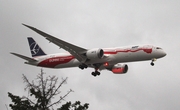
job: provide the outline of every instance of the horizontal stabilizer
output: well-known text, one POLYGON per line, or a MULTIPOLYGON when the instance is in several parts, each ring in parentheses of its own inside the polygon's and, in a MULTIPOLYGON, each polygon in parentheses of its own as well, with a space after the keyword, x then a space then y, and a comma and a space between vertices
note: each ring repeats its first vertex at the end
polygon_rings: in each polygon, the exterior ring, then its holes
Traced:
POLYGON ((26 56, 21 55, 16 53, 10 53, 16 56, 21 58, 30 62, 36 62, 37 60, 30 58, 26 56))

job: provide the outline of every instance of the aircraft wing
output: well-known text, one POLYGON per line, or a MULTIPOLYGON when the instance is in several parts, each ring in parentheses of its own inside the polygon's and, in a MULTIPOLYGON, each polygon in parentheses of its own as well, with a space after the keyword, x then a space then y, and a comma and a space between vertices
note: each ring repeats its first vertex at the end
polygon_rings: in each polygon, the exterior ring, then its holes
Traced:
POLYGON ((67 51, 74 56, 77 60, 81 62, 85 62, 87 58, 82 54, 84 53, 88 50, 83 48, 82 48, 69 43, 57 38, 46 33, 33 27, 29 26, 25 24, 22 24, 25 26, 29 28, 37 33, 41 35, 51 42, 55 44, 61 48, 62 48, 67 51))
POLYGON ((10 53, 16 56, 21 58, 30 62, 36 62, 37 60, 27 57, 26 56, 15 53, 10 53))

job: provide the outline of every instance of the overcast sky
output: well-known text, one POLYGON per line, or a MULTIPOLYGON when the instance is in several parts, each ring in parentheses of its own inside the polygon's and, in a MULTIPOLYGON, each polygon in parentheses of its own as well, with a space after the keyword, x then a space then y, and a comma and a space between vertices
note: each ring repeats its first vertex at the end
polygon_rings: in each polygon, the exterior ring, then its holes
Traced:
POLYGON ((66 101, 74 101, 79 100, 83 103, 89 103, 90 107, 89 110, 162 110, 180 110, 180 81, 179 68, 180 60, 179 56, 180 52, 180 0, 73 0, 75 1, 67 0, 19 0, 15 1, 9 0, 0 0, 0 68, 1 66, 0 73, 1 74, 0 81, 0 110, 6 110, 5 104, 11 103, 10 99, 7 95, 7 91, 20 96, 27 95, 28 94, 24 90, 25 85, 22 79, 22 74, 25 74, 30 80, 35 79, 41 68, 23 64, 25 61, 8 53, 15 52, 31 57, 27 41, 27 37, 33 37, 48 54, 53 53, 64 52, 64 50, 60 49, 55 45, 49 42, 41 36, 29 29, 21 25, 21 22, 35 27, 59 38, 85 48, 94 48, 113 47, 142 44, 151 44, 162 47, 167 54, 167 56, 161 59, 158 59, 154 67, 150 66, 150 61, 141 62, 127 63, 129 67, 128 73, 123 75, 116 75, 109 71, 102 71, 100 76, 94 77, 90 74, 94 69, 87 69, 83 71, 78 68, 62 69, 43 69, 47 74, 45 75, 56 75, 61 81, 61 77, 68 77, 68 83, 63 88, 63 93, 72 88, 75 92, 70 94, 66 99, 66 101))

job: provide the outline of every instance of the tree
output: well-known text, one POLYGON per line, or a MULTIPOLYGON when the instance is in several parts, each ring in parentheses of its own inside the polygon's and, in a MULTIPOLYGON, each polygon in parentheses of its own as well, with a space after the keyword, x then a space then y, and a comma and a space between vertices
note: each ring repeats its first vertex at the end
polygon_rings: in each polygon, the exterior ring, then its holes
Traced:
POLYGON ((62 107, 57 109, 58 110, 87 110, 88 109, 88 105, 90 105, 86 103, 83 105, 82 106, 80 101, 76 101, 75 103, 71 104, 71 102, 67 102, 66 104, 62 105, 62 107))
MULTIPOLYGON (((58 81, 58 78, 55 76, 51 76, 47 77, 44 79, 43 75, 45 74, 41 68, 41 73, 37 75, 36 83, 35 81, 30 82, 25 75, 23 75, 23 79, 26 84, 25 90, 28 90, 28 97, 24 96, 22 97, 11 94, 13 93, 8 92, 8 95, 11 99, 13 103, 14 104, 9 104, 12 110, 50 110, 50 109, 54 110, 53 107, 53 106, 61 103, 73 90, 70 89, 66 94, 62 96, 59 96, 60 95, 61 92, 59 90, 62 86, 62 85, 66 83, 67 79, 67 76, 64 80, 63 77, 61 83, 57 85, 58 81), (60 98, 59 99, 53 102, 52 101, 53 98, 58 96, 60 98)), ((77 101, 73 104, 70 103, 72 102, 67 102, 66 104, 62 105, 62 107, 57 110, 87 110, 89 104, 87 104, 81 105, 80 101, 77 101)))

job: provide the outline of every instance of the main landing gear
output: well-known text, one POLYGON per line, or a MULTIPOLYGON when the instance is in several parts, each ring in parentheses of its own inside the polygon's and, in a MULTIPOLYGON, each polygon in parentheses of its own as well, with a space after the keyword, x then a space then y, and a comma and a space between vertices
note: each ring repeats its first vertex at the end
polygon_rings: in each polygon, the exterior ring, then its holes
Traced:
POLYGON ((91 73, 95 78, 98 74, 99 77, 100 73, 100 72, 96 70, 94 70, 96 71, 91 73))
MULTIPOLYGON (((93 66, 95 67, 95 71, 91 73, 94 77, 95 76, 100 75, 100 72, 98 70, 101 65, 99 64, 94 64, 93 66)), ((82 64, 78 66, 80 67, 79 68, 83 70, 84 69, 88 67, 86 64, 82 64)))
POLYGON ((150 62, 151 66, 154 66, 154 62, 156 61, 156 58, 153 58, 151 64, 150 62))
POLYGON ((80 66, 79 64, 79 68, 83 70, 83 69, 89 67, 85 64, 81 64, 80 66))
POLYGON ((102 64, 100 63, 97 64, 93 64, 93 65, 95 69, 95 71, 91 73, 95 78, 98 74, 99 77, 100 73, 98 70, 102 64))

